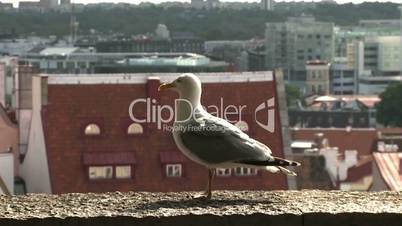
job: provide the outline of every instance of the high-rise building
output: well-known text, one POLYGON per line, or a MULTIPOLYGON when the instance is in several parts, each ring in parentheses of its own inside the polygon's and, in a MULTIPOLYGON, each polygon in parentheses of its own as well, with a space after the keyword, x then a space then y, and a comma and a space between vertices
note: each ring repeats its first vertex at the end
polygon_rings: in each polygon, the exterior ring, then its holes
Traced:
POLYGON ((261 5, 261 9, 270 11, 274 9, 275 1, 273 0, 261 0, 260 5, 261 5))
POLYGON ((361 41, 356 41, 348 45, 347 54, 349 65, 353 65, 355 73, 355 77, 358 81, 359 85, 357 88, 356 93, 363 94, 378 94, 384 91, 389 84, 400 82, 402 79, 400 72, 401 68, 402 55, 401 48, 402 50, 401 37, 399 36, 384 36, 382 37, 368 37, 361 41))
POLYGON ((331 62, 334 54, 334 31, 333 33, 334 24, 327 22, 318 22, 313 17, 305 16, 300 17, 290 17, 287 22, 271 23, 267 23, 265 36, 266 40, 266 64, 268 69, 282 68, 285 74, 285 79, 294 84, 302 87, 305 85, 306 73, 306 68, 305 66, 307 61, 317 60, 331 62))

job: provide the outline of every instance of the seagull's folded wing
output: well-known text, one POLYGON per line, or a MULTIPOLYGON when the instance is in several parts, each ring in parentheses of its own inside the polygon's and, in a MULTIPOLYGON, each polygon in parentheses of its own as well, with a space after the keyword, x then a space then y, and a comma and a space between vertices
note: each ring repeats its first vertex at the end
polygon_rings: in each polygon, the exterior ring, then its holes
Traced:
POLYGON ((273 160, 270 149, 263 144, 251 138, 233 125, 222 119, 211 116, 199 118, 186 124, 185 129, 179 132, 179 133, 184 145, 196 156, 207 163, 212 164, 216 164, 247 161, 266 161, 273 160))

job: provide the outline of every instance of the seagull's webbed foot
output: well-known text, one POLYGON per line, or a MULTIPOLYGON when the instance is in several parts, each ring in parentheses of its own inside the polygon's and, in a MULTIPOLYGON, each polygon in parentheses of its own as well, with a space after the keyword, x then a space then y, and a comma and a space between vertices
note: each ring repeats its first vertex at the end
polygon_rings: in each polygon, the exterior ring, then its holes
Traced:
POLYGON ((210 200, 211 198, 211 196, 209 196, 205 193, 201 193, 203 194, 199 194, 193 195, 193 196, 192 198, 196 200, 210 200))
POLYGON ((202 194, 194 195, 193 198, 195 199, 206 200, 210 200, 212 197, 212 181, 215 173, 215 169, 209 169, 208 182, 206 191, 202 194))

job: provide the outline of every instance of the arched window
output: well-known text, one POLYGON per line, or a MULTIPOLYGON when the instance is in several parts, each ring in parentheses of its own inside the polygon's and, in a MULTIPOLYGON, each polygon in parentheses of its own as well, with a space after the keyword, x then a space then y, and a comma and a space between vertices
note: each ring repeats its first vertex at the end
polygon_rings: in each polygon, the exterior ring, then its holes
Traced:
POLYGON ((249 127, 247 123, 248 122, 243 121, 239 121, 235 123, 235 126, 241 130, 241 131, 245 132, 249 131, 249 127))
POLYGON ((93 123, 89 124, 85 127, 85 132, 84 130, 85 135, 100 135, 101 133, 100 127, 96 124, 93 123))
POLYGON ((143 134, 143 129, 142 125, 141 125, 137 123, 134 123, 130 124, 127 130, 127 134, 132 135, 143 134))

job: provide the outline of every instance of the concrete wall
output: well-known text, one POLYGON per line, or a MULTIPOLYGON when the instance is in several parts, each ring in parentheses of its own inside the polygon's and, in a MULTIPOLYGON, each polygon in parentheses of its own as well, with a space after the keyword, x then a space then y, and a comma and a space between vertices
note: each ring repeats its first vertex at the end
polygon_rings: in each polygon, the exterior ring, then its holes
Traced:
POLYGON ((302 191, 277 191, 269 192, 243 191, 239 192, 225 191, 215 192, 212 200, 204 200, 191 198, 195 193, 188 192, 174 193, 120 193, 122 192, 96 194, 92 193, 88 194, 42 195, 35 195, 10 197, 0 196, 0 225, 6 225, 53 226, 57 225, 70 226, 77 226, 81 225, 90 226, 130 226, 137 225, 146 226, 151 225, 168 226, 307 226, 400 226, 402 221, 402 208, 400 204, 402 194, 395 192, 329 192, 313 190, 306 190, 302 191))

